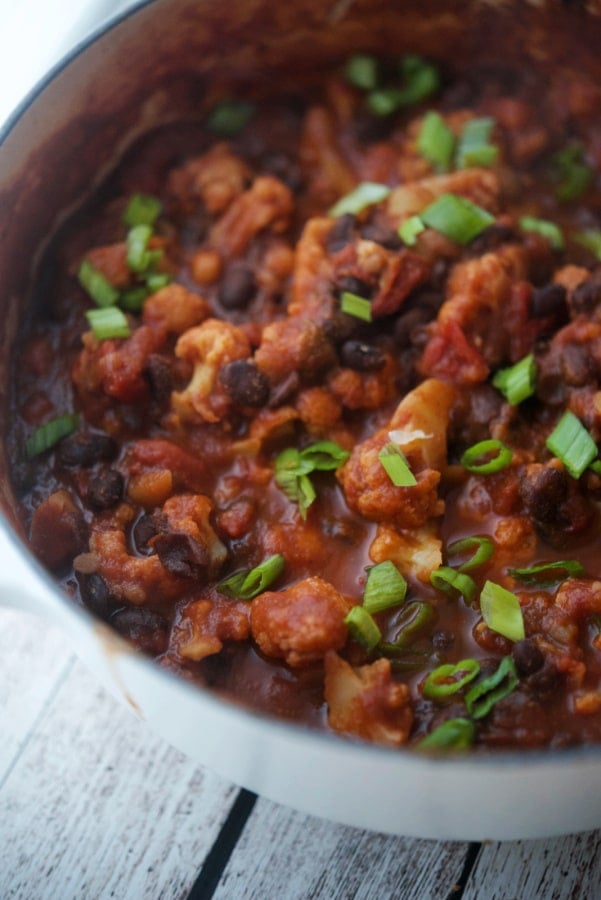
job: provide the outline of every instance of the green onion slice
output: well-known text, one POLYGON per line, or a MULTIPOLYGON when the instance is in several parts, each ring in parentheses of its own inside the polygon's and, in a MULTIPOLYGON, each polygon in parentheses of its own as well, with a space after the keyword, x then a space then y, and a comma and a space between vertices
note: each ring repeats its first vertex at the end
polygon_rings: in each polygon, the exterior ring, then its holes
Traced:
POLYGON ((487 715, 496 703, 513 691, 519 682, 514 662, 511 656, 506 656, 501 661, 496 671, 490 676, 485 678, 470 688, 465 697, 466 706, 473 719, 480 719, 487 715))
POLYGON ((494 543, 491 538, 484 536, 468 536, 468 537, 457 540, 447 546, 447 556, 449 560, 460 559, 469 556, 463 563, 452 567, 461 573, 471 571, 482 565, 490 559, 494 552, 494 543))
POLYGON ((578 479, 589 465, 597 456, 597 447, 593 439, 582 423, 571 411, 567 410, 547 439, 546 446, 555 456, 561 460, 569 473, 573 478, 578 479))
POLYGON ((336 443, 332 441, 325 440, 309 445, 300 452, 300 457, 304 465, 311 465, 309 471, 328 471, 337 469, 349 458, 350 453, 342 448, 336 443))
POLYGON ((368 108, 373 114, 383 117, 390 115, 404 106, 405 94, 402 89, 395 87, 385 87, 370 91, 366 98, 366 103, 368 108))
POLYGON ((158 272, 154 273, 149 273, 145 278, 146 284, 150 292, 154 293, 170 284, 172 280, 171 274, 163 272, 158 272))
POLYGON ((400 71, 405 83, 402 92, 402 105, 409 105, 417 103, 429 98, 438 90, 440 83, 439 71, 436 66, 417 54, 407 54, 400 60, 400 71))
POLYGON ((54 446, 62 439, 75 431, 79 424, 79 415, 75 413, 65 413, 37 427, 30 437, 26 441, 26 453, 28 460, 43 453, 54 446))
POLYGON ((516 406, 524 400, 533 395, 535 390, 537 369, 534 354, 530 353, 512 366, 498 371, 491 382, 505 397, 510 405, 516 406))
POLYGON ((475 739, 476 727, 472 721, 463 717, 457 717, 446 721, 421 740, 416 746, 418 750, 462 750, 471 747, 475 739))
POLYGON ((392 561, 387 560, 372 567, 369 570, 363 597, 363 606, 371 615, 401 604, 405 598, 407 590, 407 582, 396 566, 392 561))
POLYGON ((254 104, 245 101, 237 100, 225 100, 215 106, 209 113, 207 119, 207 126, 213 133, 223 137, 233 137, 243 130, 253 117, 255 110, 254 104))
POLYGON ((468 243, 495 221, 495 217, 487 211, 463 197, 450 193, 442 195, 421 212, 420 216, 425 225, 436 230, 451 240, 463 245, 468 243))
POLYGON ((441 566, 430 574, 430 582, 437 590, 441 590, 454 599, 459 594, 469 603, 475 598, 477 590, 475 582, 470 576, 464 573, 447 566, 441 566))
POLYGON ((430 604, 423 601, 413 601, 404 605, 394 617, 393 627, 397 629, 392 641, 382 643, 381 648, 383 653, 394 656, 411 646, 420 635, 432 622, 436 615, 434 607, 430 604))
POLYGON ((570 578, 580 576, 585 574, 585 568, 578 560, 559 560, 554 562, 542 563, 534 566, 523 568, 514 568, 508 569, 508 574, 517 579, 524 582, 537 584, 542 586, 556 584, 564 581, 570 578))
POLYGON ((367 322, 372 322, 372 312, 371 301, 353 293, 345 291, 341 294, 340 301, 340 308, 342 312, 367 322))
POLYGON ((513 452, 500 441, 495 439, 487 439, 473 445, 462 454, 460 461, 461 465, 469 471, 478 474, 490 474, 498 472, 509 466, 513 458, 513 452))
POLYGON ((429 111, 424 118, 417 141, 417 148, 420 154, 434 166, 438 172, 448 172, 452 160, 455 143, 455 136, 440 114, 434 111, 429 111))
POLYGON ((78 274, 78 279, 80 284, 98 307, 106 307, 115 305, 119 299, 119 293, 117 289, 113 287, 105 276, 91 264, 88 260, 84 260, 81 264, 78 274))
POLYGON ((356 215, 368 207, 382 201, 389 196, 391 190, 388 186, 374 182, 361 182, 354 190, 340 198, 333 207, 329 211, 330 216, 337 217, 349 213, 356 215))
POLYGON ((363 90, 373 90, 377 85, 379 81, 379 67, 377 58, 371 54, 357 53, 350 57, 345 66, 344 73, 346 80, 354 86, 363 90))
POLYGON ((486 580, 480 596, 480 606, 483 618, 488 628, 515 642, 524 639, 525 631, 522 611, 517 596, 500 585, 486 580))
POLYGON ((218 583, 217 588, 223 594, 234 599, 251 600, 264 591, 278 578, 284 569, 285 559, 281 554, 275 554, 266 559, 262 563, 250 570, 235 573, 218 583))
POLYGON ((381 643, 379 648, 389 660, 392 672, 409 672, 419 669, 423 670, 429 663, 431 659, 431 653, 425 650, 411 649, 402 650, 398 649, 391 654, 385 652, 384 647, 389 646, 381 643))
POLYGON ((109 339, 120 339, 129 337, 131 333, 128 321, 123 311, 118 308, 113 306, 99 309, 94 309, 86 311, 85 315, 97 340, 101 341, 109 339))
POLYGON ((548 240, 554 250, 562 250, 564 246, 563 234, 561 230, 555 223, 542 219, 530 216, 522 216, 519 221, 521 229, 525 231, 531 231, 539 234, 548 240))
POLYGON ((128 289, 121 292, 120 297, 120 307, 131 312, 140 312, 149 293, 148 289, 144 285, 140 285, 128 289))
POLYGON ((417 485, 417 480, 410 467, 405 455, 395 443, 389 442, 379 451, 378 458, 393 484, 398 487, 409 487, 417 485))
POLYGON ((498 157, 498 147, 491 143, 489 139, 494 125, 494 119, 486 117, 470 120, 464 125, 458 142, 456 154, 456 164, 459 169, 468 168, 474 166, 481 166, 485 167, 494 165, 498 157))
POLYGON ((462 660, 455 664, 443 664, 428 674, 423 685, 422 692, 427 699, 444 699, 458 692, 473 680, 480 673, 480 665, 477 660, 470 658, 462 660))
POLYGON ((414 246, 417 242, 417 238, 426 228, 420 216, 414 215, 405 220, 399 228, 398 233, 399 236, 407 246, 414 246))
POLYGON ((601 229, 587 229, 587 230, 574 234, 574 239, 589 250, 601 261, 601 229))
POLYGON ((556 189, 556 197, 561 201, 569 201, 579 198, 585 192, 592 182, 593 172, 584 160, 582 147, 577 144, 572 144, 555 153, 551 161, 552 170, 558 185, 556 189))
POLYGON ((135 226, 128 231, 127 238, 127 264, 129 269, 135 272, 144 272, 149 266, 153 259, 150 255, 148 249, 148 244, 152 234, 152 228, 150 225, 142 224, 135 226))
POLYGON ((162 211, 162 203, 154 196, 142 193, 136 193, 130 199, 123 213, 123 222, 130 228, 140 225, 144 225, 153 226, 160 215, 162 211))
POLYGON ((359 643, 369 652, 373 651, 380 641, 382 636, 378 626, 368 611, 363 606, 355 606, 349 612, 345 618, 345 622, 353 639, 359 643))

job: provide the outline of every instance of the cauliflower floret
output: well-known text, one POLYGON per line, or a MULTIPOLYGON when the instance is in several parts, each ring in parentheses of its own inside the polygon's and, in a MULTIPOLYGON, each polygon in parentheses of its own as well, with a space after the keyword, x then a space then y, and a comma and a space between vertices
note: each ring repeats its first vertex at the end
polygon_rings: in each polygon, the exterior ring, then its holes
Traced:
POLYGON ((190 572, 186 571, 187 558, 186 553, 189 546, 197 546, 201 552, 197 555, 202 560, 201 567, 206 567, 210 575, 216 575, 227 556, 226 549, 211 526, 210 517, 213 507, 209 498, 203 495, 191 494, 182 494, 169 498, 162 507, 162 518, 167 526, 159 536, 151 541, 165 566, 178 574, 196 575, 193 564, 189 566, 190 572), (175 536, 188 539, 181 552, 182 543, 169 540, 175 536), (164 547, 165 559, 161 548, 161 543, 164 547), (176 563, 172 564, 173 555, 176 563), (167 537, 167 541, 160 540, 167 537))
POLYGON ((347 631, 344 619, 352 604, 350 600, 342 595, 329 583, 318 577, 309 577, 280 592, 265 592, 254 599, 251 609, 251 629, 253 637, 265 655, 284 659, 291 667, 301 667, 322 659, 327 651, 341 648, 346 641, 347 631))
POLYGON ((221 214, 236 197, 242 193, 250 178, 250 170, 243 160, 233 154, 226 143, 218 143, 205 154, 189 161, 182 166, 172 171, 168 184, 169 191, 179 202, 185 210, 191 212, 200 200, 210 214, 221 214))
POLYGON ((267 229, 274 233, 282 233, 288 229, 294 208, 293 195, 288 187, 274 176, 261 176, 256 178, 251 187, 235 199, 210 232, 210 244, 219 251, 223 258, 227 259, 241 256, 256 235, 267 229))
POLYGON ((171 333, 180 334, 200 323, 207 318, 210 312, 210 306, 204 298, 188 290, 181 285, 173 283, 161 289, 152 295, 145 301, 143 311, 143 322, 149 325, 159 326, 171 333))
POLYGON ((394 682, 391 673, 390 660, 380 659, 371 664, 355 668, 333 652, 329 652, 325 659, 325 698, 328 705, 328 721, 331 728, 339 732, 389 746, 401 746, 407 742, 413 722, 413 712, 410 693, 408 686, 394 682))
POLYGON ((221 368, 229 362, 249 358, 251 350, 249 340, 243 330, 227 322, 211 318, 199 325, 186 331, 178 340, 175 350, 176 355, 194 364, 194 370, 191 381, 183 391, 172 393, 172 407, 182 420, 197 422, 217 422, 227 414, 230 404, 228 396, 219 383, 218 377, 221 368))
POLYGON ((238 641, 247 639, 249 634, 249 612, 248 605, 241 602, 229 602, 225 604, 219 604, 207 599, 201 599, 189 603, 184 607, 178 622, 173 628, 170 639, 170 649, 180 657, 198 662, 206 657, 220 652, 225 641, 238 641))
POLYGON ((442 542, 433 525, 429 523, 410 532, 396 529, 385 524, 380 524, 377 529, 376 536, 370 547, 369 552, 370 557, 374 563, 390 560, 408 577, 415 578, 425 583, 429 583, 430 574, 442 565, 442 542))

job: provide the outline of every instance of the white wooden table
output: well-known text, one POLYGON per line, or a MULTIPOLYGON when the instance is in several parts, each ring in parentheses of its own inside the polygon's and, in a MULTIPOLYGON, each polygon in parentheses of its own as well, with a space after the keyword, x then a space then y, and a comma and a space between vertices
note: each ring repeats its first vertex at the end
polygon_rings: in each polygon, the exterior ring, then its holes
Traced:
POLYGON ((239 789, 182 756, 98 686, 61 633, 30 615, 0 609, 0 898, 24 900, 173 900, 218 898, 222 900, 300 900, 304 898, 386 900, 541 898, 599 898, 601 894, 601 832, 540 841, 479 844, 396 838, 336 825, 286 809, 239 789))

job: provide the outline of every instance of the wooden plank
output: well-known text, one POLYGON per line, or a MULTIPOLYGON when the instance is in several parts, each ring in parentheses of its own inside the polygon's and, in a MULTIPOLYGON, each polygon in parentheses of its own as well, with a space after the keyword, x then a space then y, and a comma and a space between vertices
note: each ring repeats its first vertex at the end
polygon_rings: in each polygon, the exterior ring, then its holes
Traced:
POLYGON ((58 683, 67 673, 75 660, 65 636, 39 618, 24 613, 0 609, 0 718, 2 739, 0 743, 0 784, 13 763, 58 683))
POLYGON ((214 900, 262 900, 273 897, 283 900, 302 900, 310 897, 331 900, 381 900, 393 897, 397 900, 426 900, 448 897, 461 874, 468 846, 464 843, 442 842, 399 838, 339 825, 295 812, 265 800, 258 800, 214 895, 214 900))
MULTIPOLYGON (((13 660, 12 684, 35 709, 34 724, 16 760, 7 773, 0 794, 0 897, 21 900, 42 897, 67 899, 84 897, 143 898, 185 898, 238 792, 235 787, 193 763, 150 732, 147 726, 107 694, 79 662, 71 663, 54 682, 42 712, 39 708, 42 689, 22 690, 31 676, 31 661, 23 657, 20 670, 13 660)), ((21 641, 37 640, 35 627, 28 639, 23 632, 21 641)), ((0 713, 0 729, 6 721, 4 708, 0 713)), ((6 667, 0 663, 0 678, 6 667)))
POLYGON ((595 831, 582 834, 544 840, 495 843, 485 844, 471 873, 462 900, 509 900, 515 898, 543 898, 547 900, 584 900, 601 896, 601 831, 595 831))

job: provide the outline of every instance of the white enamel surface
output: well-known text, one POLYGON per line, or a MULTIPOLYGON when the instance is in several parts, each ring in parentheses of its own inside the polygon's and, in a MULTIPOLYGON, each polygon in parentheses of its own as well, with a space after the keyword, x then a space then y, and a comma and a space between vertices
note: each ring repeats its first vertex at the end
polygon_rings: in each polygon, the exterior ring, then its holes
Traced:
MULTIPOLYGON (((106 629, 75 608, 55 590, 43 572, 2 528, 0 532, 0 602, 30 609, 59 625, 72 639, 77 652, 114 695, 121 698, 157 732, 193 758, 227 778, 266 797, 339 822, 386 832, 432 838, 473 840, 539 837, 591 829, 601 825, 601 762, 597 753, 578 755, 439 760, 366 747, 315 734, 250 714, 171 677, 136 655, 106 629)), ((34 104, 10 136, 4 165, 17 168, 21 157, 41 139, 49 122, 66 115, 74 96, 92 87, 95 74, 86 61, 100 67, 102 54, 95 48, 90 55, 76 60, 77 87, 74 93, 67 69, 34 104), (52 116, 43 102, 51 99, 52 116)))

